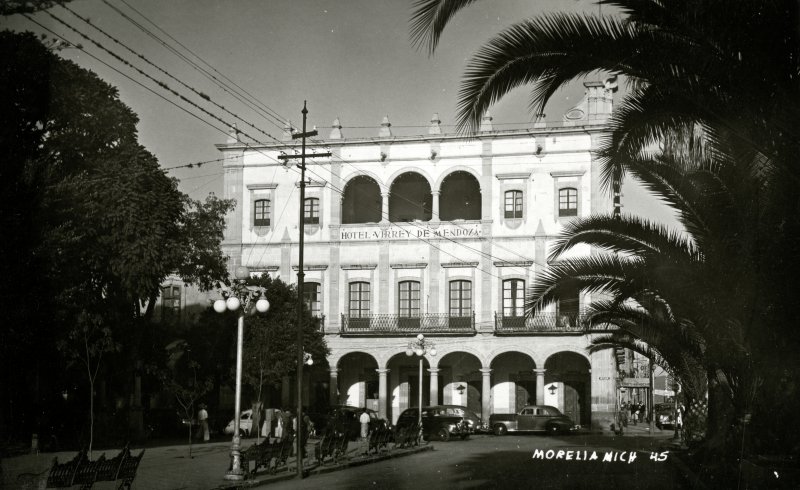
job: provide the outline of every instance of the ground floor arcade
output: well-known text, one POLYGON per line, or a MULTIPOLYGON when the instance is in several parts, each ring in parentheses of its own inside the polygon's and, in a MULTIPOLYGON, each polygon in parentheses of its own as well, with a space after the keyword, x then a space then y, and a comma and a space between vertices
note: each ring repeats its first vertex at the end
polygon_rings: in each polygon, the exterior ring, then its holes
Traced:
MULTIPOLYGON (((331 351, 329 377, 327 384, 329 403, 371 407, 393 423, 405 408, 417 406, 421 393, 423 405, 444 404, 465 405, 480 415, 515 412, 527 404, 543 404, 556 406, 580 425, 606 429, 613 420, 616 370, 611 352, 587 353, 590 335, 572 336, 499 337, 492 335, 479 334, 473 337, 440 337, 428 338, 436 345, 436 355, 408 356, 405 351, 411 338, 396 337, 370 338, 351 338, 331 336, 327 339, 331 351)), ((315 386, 322 386, 319 379, 315 386)))

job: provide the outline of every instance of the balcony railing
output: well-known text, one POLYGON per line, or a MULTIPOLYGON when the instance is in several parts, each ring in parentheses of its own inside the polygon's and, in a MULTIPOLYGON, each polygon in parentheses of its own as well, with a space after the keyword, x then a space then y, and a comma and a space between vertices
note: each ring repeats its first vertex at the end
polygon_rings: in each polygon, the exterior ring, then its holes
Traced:
POLYGON ((495 314, 495 334, 499 336, 504 335, 546 335, 583 334, 588 332, 585 321, 585 316, 580 313, 538 313, 533 317, 518 316, 512 317, 505 317, 501 315, 495 314))
POLYGON ((423 314, 418 317, 406 317, 395 314, 376 314, 358 317, 342 314, 341 332, 342 336, 405 336, 418 334, 446 336, 451 335, 476 335, 474 313, 470 316, 457 317, 446 314, 423 314))

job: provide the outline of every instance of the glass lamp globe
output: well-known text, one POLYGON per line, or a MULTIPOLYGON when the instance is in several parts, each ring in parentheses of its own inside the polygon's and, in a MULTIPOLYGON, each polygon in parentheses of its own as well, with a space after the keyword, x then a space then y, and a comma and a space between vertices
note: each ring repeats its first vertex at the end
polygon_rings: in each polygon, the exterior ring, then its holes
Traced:
POLYGON ((425 353, 424 352, 421 348, 417 348, 415 351, 416 355, 421 356, 425 353))
POLYGON ((431 356, 436 356, 437 351, 436 350, 435 348, 431 348, 430 351, 429 350, 431 356))
POLYGON ((414 352, 409 346, 406 350, 406 354, 407 356, 411 356, 415 353, 414 352))
POLYGON ((226 304, 228 309, 232 311, 236 311, 240 306, 240 300, 237 298, 232 296, 227 299, 226 304))
POLYGON ((213 306, 214 310, 218 313, 224 313, 227 307, 226 305, 226 301, 222 299, 221 299, 214 301, 213 306))
POLYGON ((270 304, 266 298, 260 298, 256 303, 256 310, 261 313, 265 313, 269 310, 270 304))
POLYGON ((310 366, 313 365, 313 358, 309 357, 307 361, 306 360, 306 364, 310 366))
POLYGON ((420 333, 420 334, 417 335, 417 339, 420 341, 422 341, 424 339, 424 335, 420 333))

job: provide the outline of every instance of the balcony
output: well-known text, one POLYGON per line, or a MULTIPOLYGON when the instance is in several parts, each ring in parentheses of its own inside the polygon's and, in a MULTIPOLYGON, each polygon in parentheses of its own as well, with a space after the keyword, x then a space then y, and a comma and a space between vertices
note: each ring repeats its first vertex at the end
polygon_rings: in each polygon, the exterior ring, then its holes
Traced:
POLYGON ((452 317, 447 314, 423 314, 419 317, 405 317, 395 314, 376 314, 359 317, 352 317, 348 315, 342 314, 341 336, 409 336, 421 333, 432 336, 468 336, 476 334, 474 312, 472 316, 460 317, 452 317))
POLYGON ((538 313, 533 317, 505 317, 501 315, 495 314, 495 335, 499 336, 538 335, 580 335, 588 333, 585 323, 584 315, 580 313, 538 313))

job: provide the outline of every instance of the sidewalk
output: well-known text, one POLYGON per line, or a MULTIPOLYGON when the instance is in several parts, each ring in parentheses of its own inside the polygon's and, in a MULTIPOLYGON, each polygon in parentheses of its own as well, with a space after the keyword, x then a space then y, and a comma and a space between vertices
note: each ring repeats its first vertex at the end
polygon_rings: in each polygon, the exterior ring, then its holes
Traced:
MULTIPOLYGON (((230 442, 213 442, 193 445, 192 459, 188 459, 188 445, 147 448, 133 484, 133 488, 156 490, 245 488, 296 478, 295 457, 290 457, 288 462, 289 472, 284 468, 274 475, 269 475, 262 467, 254 478, 238 482, 231 482, 223 479, 230 464, 230 442)), ((54 457, 58 457, 59 462, 67 462, 75 456, 73 452, 45 453, 37 455, 24 455, 5 459, 1 461, 2 478, 0 487, 12 489, 43 488, 54 457)), ((352 442, 348 447, 347 460, 335 464, 331 463, 319 466, 315 460, 307 458, 304 462, 304 474, 323 473, 433 449, 433 445, 424 445, 411 449, 385 449, 378 454, 364 455, 367 448, 367 442, 352 442)), ((92 488, 100 490, 116 488, 113 482, 99 482, 92 488)), ((308 454, 313 455, 317 439, 310 439, 307 448, 308 454)), ((255 443, 255 439, 245 439, 242 445, 243 450, 255 443)), ((107 458, 113 457, 119 450, 105 451, 107 458)), ((92 459, 98 459, 103 451, 93 451, 92 459)), ((138 454, 141 449, 133 445, 132 454, 138 454)))

